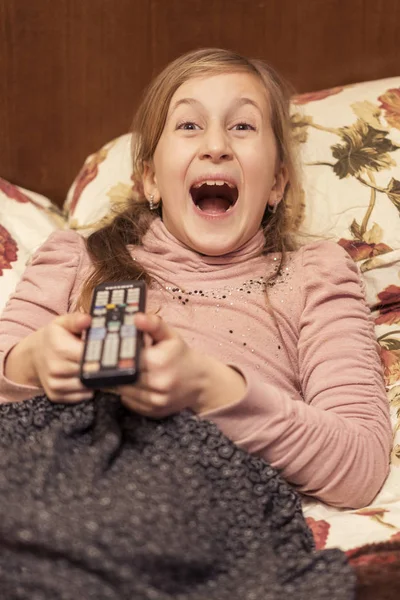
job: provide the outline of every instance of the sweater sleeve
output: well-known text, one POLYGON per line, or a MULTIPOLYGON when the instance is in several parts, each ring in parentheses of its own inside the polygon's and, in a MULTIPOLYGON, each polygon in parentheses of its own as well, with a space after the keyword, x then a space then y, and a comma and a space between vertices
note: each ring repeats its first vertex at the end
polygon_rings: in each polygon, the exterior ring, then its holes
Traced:
POLYGON ((85 250, 83 238, 75 232, 59 230, 53 233, 34 255, 15 291, 7 303, 0 320, 0 402, 21 401, 44 391, 40 388, 16 384, 7 379, 4 374, 5 360, 11 349, 26 336, 44 326, 57 316, 68 312, 70 307, 70 301, 85 250))
POLYGON ((260 455, 282 472, 283 476, 302 492, 316 497, 334 506, 355 508, 366 505, 373 499, 381 487, 388 473, 392 435, 379 351, 369 310, 366 304, 357 268, 351 258, 336 244, 325 242, 308 245, 300 251, 301 256, 302 306, 299 318, 298 356, 301 391, 297 397, 290 396, 276 386, 258 381, 252 374, 244 373, 248 384, 246 396, 237 403, 202 415, 216 422, 227 436, 250 452, 260 455))

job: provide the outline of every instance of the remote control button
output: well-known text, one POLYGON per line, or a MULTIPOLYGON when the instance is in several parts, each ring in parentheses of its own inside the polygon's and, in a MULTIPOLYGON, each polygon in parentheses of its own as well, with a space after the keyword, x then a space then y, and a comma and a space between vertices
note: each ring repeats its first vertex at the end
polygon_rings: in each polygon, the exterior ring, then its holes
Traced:
POLYGON ((118 358, 119 336, 115 333, 109 333, 106 337, 104 345, 103 353, 102 358, 102 365, 106 367, 111 367, 116 365, 118 358))
POLYGON ((135 361, 134 359, 123 359, 118 362, 118 368, 121 369, 134 369, 136 368, 135 361))
POLYGON ((97 307, 93 310, 93 314, 97 316, 101 316, 106 314, 107 311, 106 311, 105 307, 97 307))
POLYGON ((124 301, 125 291, 124 289, 120 290, 117 289, 112 291, 111 302, 115 303, 119 301, 124 301))
POLYGON ((92 328, 104 327, 106 322, 105 317, 94 317, 92 318, 92 322, 91 324, 92 328))
POLYGON ((121 341, 120 353, 120 357, 121 359, 125 359, 134 357, 135 353, 136 342, 136 338, 132 338, 131 337, 127 338, 123 338, 121 341))
POLYGON ((101 356, 102 344, 102 340, 90 340, 87 345, 85 359, 87 361, 99 361, 101 356))
POLYGON ((104 306, 107 304, 109 296, 109 293, 106 291, 101 291, 103 292, 99 292, 96 294, 95 305, 98 306, 104 306))
POLYGON ((83 370, 85 373, 89 373, 98 371, 100 368, 100 363, 98 362, 88 362, 90 363, 85 363, 83 366, 83 370))
POLYGON ((116 332, 120 330, 121 325, 120 321, 109 321, 107 325, 108 332, 109 331, 116 332))
POLYGON ((127 302, 129 303, 133 302, 137 302, 139 301, 140 289, 138 288, 132 288, 127 290, 127 302))
POLYGON ((132 314, 126 314, 124 318, 124 325, 134 325, 134 315, 132 314))
POLYGON ((125 338, 128 337, 132 337, 136 336, 136 327, 133 325, 123 325, 121 328, 121 337, 125 338))
POLYGON ((103 340, 106 334, 106 330, 103 326, 103 328, 92 328, 90 329, 88 339, 91 340, 103 340))
POLYGON ((106 305, 106 307, 108 310, 113 309, 115 308, 115 304, 111 303, 110 303, 106 305))
POLYGON ((132 314, 138 312, 138 305, 128 305, 125 310, 125 313, 128 314, 132 314))

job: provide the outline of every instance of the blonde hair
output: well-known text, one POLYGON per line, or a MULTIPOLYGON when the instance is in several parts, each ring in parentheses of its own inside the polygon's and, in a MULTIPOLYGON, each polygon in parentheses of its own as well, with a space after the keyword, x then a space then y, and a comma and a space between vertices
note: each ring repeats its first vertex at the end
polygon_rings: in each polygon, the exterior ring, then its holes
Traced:
POLYGON ((228 50, 211 48, 192 51, 178 58, 167 66, 154 80, 145 92, 134 119, 132 140, 133 174, 138 193, 130 202, 128 207, 116 216, 113 220, 90 235, 87 240, 87 247, 94 266, 94 271, 83 287, 79 305, 86 309, 94 286, 102 282, 129 279, 143 279, 150 283, 151 278, 132 258, 126 246, 139 244, 155 216, 161 216, 161 210, 150 212, 148 203, 143 193, 141 183, 145 163, 151 161, 164 128, 171 99, 178 88, 189 79, 232 72, 244 72, 256 76, 264 87, 269 100, 271 123, 277 146, 278 156, 287 171, 288 179, 283 199, 279 204, 277 211, 273 214, 266 209, 262 221, 265 240, 264 252, 280 252, 282 263, 286 252, 295 248, 294 236, 298 223, 301 210, 301 190, 297 162, 296 146, 292 139, 289 110, 290 92, 288 85, 271 67, 259 60, 246 58, 228 50))

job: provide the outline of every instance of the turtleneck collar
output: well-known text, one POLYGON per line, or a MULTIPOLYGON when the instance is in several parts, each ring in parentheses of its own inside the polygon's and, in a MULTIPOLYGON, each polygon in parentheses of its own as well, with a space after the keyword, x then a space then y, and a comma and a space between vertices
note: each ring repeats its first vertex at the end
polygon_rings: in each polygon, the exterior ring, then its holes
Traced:
POLYGON ((200 254, 189 248, 179 241, 169 232, 160 218, 156 218, 150 226, 142 241, 142 247, 145 252, 153 255, 162 255, 164 261, 175 263, 179 263, 181 270, 206 272, 218 270, 231 265, 244 263, 251 259, 261 255, 265 242, 264 236, 261 229, 247 242, 237 250, 221 256, 208 256, 200 254))

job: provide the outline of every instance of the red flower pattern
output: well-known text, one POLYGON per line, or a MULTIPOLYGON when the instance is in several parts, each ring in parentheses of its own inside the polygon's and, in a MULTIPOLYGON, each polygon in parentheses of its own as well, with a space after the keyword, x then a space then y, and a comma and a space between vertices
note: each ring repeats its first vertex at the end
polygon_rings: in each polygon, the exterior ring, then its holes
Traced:
POLYGON ((392 385, 397 383, 400 379, 400 349, 388 349, 382 346, 381 345, 380 351, 380 355, 381 359, 384 369, 384 376, 386 385, 392 385))
POLYGON ((21 203, 30 203, 33 201, 25 194, 16 186, 5 180, 0 177, 0 190, 9 198, 21 203))
POLYGON ((3 192, 7 198, 14 200, 20 203, 29 203, 33 205, 41 210, 47 210, 41 203, 36 201, 31 197, 23 192, 19 187, 12 184, 6 180, 0 178, 0 192, 3 192))
POLYGON ((369 243, 362 241, 348 240, 341 238, 338 242, 348 253, 355 262, 363 260, 389 252, 393 249, 383 243, 369 243))
POLYGON ((312 517, 307 517, 306 520, 308 526, 311 530, 315 541, 316 549, 321 549, 325 548, 330 528, 330 524, 324 520, 316 520, 312 517))
POLYGON ((293 104, 300 105, 306 104, 310 102, 322 100, 332 95, 334 95, 339 93, 345 88, 341 87, 333 87, 333 88, 297 95, 292 99, 293 104))
POLYGON ((380 301, 379 308, 380 315, 375 320, 375 324, 385 324, 390 325, 400 322, 400 287, 392 284, 379 293, 378 297, 380 301))
POLYGON ((99 166, 106 158, 108 153, 107 149, 103 148, 87 159, 76 179, 76 182, 72 198, 69 208, 69 214, 72 216, 84 189, 95 179, 98 174, 99 166))
POLYGON ((5 227, 0 224, 0 276, 4 275, 3 274, 3 269, 11 269, 11 262, 15 262, 17 259, 18 246, 5 227))
POLYGON ((377 98, 381 103, 381 108, 385 110, 385 116, 386 120, 391 126, 395 128, 400 129, 400 88, 388 89, 383 95, 382 95, 377 98))

